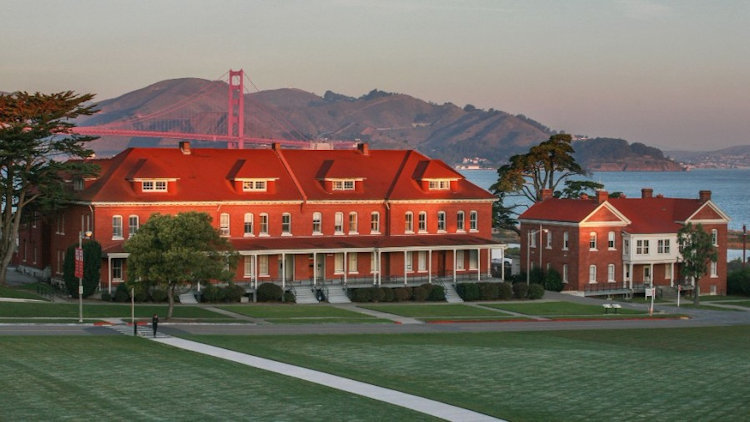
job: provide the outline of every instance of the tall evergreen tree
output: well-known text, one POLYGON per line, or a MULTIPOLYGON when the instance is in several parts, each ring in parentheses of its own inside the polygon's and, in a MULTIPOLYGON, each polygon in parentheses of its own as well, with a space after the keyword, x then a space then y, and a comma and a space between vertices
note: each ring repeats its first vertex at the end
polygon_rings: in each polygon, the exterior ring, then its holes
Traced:
POLYGON ((713 244, 711 234, 705 231, 703 227, 700 223, 694 226, 692 223, 687 223, 678 232, 678 244, 682 259, 680 271, 686 282, 690 280, 694 280, 694 304, 699 306, 699 295, 700 291, 699 282, 701 277, 706 274, 711 262, 716 262, 718 257, 717 249, 713 244))

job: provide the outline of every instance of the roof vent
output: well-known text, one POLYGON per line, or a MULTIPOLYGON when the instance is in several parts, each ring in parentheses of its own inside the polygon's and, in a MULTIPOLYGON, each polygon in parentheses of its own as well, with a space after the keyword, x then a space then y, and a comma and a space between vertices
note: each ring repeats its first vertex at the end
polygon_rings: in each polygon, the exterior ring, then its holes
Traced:
POLYGON ((190 155, 191 153, 191 146, 189 141, 180 141, 179 144, 179 148, 183 155, 190 155))
POLYGON ((700 190, 699 193, 699 198, 701 203, 711 200, 711 193, 713 193, 709 190, 700 190))
POLYGON ((369 145, 366 143, 359 143, 358 145, 357 143, 357 148, 360 153, 365 156, 369 156, 369 145))
POLYGON ((641 191, 642 197, 643 199, 648 198, 652 198, 653 196, 653 189, 651 188, 642 188, 641 191))

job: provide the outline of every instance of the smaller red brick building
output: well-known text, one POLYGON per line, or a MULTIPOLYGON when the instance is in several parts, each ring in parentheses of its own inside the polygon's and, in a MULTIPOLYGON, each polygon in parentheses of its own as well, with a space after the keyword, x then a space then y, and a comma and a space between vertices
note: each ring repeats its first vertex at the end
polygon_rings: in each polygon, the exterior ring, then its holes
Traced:
MULTIPOLYGON (((644 292, 644 287, 657 286, 676 287, 682 280, 679 271, 681 259, 677 241, 677 231, 686 223, 700 224, 709 232, 718 251, 718 261, 711 263, 709 272, 699 280, 700 294, 725 294, 727 271, 727 229, 729 218, 711 199, 711 191, 700 190, 698 199, 668 198, 659 195, 653 196, 653 189, 643 188, 641 198, 610 198, 606 191, 598 191, 595 198, 565 199, 553 198, 549 190, 543 191, 543 200, 536 203, 520 216, 522 268, 526 271, 536 266, 557 270, 563 278, 564 290, 584 295, 602 295, 644 292)), ((694 282, 682 288, 693 289, 694 282)))

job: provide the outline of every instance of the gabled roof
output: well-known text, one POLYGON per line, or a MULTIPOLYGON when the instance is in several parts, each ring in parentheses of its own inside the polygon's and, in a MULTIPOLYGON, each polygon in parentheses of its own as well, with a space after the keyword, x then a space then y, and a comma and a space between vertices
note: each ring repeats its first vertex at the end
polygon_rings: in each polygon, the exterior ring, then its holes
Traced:
POLYGON ((95 160, 102 168, 99 178, 78 195, 80 200, 96 202, 156 202, 161 201, 180 202, 203 201, 257 201, 371 200, 375 201, 435 199, 456 200, 486 200, 494 198, 492 194, 470 182, 439 160, 432 160, 414 150, 370 150, 365 153, 358 150, 326 150, 256 149, 239 150, 194 148, 188 155, 177 148, 130 148, 111 158, 95 160), (420 163, 426 163, 426 170, 443 178, 457 178, 455 191, 424 191, 414 174, 420 163), (264 179, 273 180, 273 188, 266 192, 244 192, 236 188, 235 180, 264 179), (362 189, 330 192, 321 181, 325 178, 362 180, 362 189), (166 192, 141 192, 133 185, 143 179, 161 179, 176 180, 166 192))
POLYGON ((704 202, 698 199, 651 197, 649 198, 610 198, 599 205, 595 199, 563 199, 551 198, 535 204, 520 216, 518 220, 529 221, 527 220, 558 222, 583 223, 601 206, 611 207, 615 212, 623 217, 628 224, 626 230, 631 233, 674 233, 678 231, 684 222, 690 221, 692 217, 700 214, 702 210, 711 210, 706 215, 715 217, 711 220, 728 222, 727 216, 714 204, 710 201, 704 202))

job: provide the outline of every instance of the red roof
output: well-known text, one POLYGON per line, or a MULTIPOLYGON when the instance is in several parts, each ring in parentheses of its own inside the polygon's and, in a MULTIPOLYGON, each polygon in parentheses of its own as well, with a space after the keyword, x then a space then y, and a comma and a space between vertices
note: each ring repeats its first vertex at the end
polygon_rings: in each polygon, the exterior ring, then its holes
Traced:
MULTIPOLYGON (((620 213, 631 222, 625 229, 632 233, 673 233, 679 230, 682 224, 708 203, 697 199, 654 197, 648 198, 608 198, 607 202, 620 213)), ((599 205, 595 199, 565 199, 551 198, 535 204, 519 216, 519 220, 536 220, 566 222, 583 222, 599 205)), ((722 216, 712 211, 716 218, 723 218, 722 216)))
POLYGON ((217 149, 192 149, 191 154, 185 154, 177 148, 130 148, 109 159, 96 161, 103 169, 98 179, 81 193, 80 199, 95 202, 215 201, 289 200, 366 200, 431 199, 467 199, 482 200, 494 198, 492 194, 466 180, 462 175, 438 160, 432 160, 414 150, 370 150, 366 153, 356 150, 295 150, 255 149, 239 150, 217 149), (417 167, 424 162, 428 163, 428 169, 441 177, 458 179, 455 191, 424 191, 417 178, 417 167), (171 184, 168 192, 140 192, 134 185, 133 179, 176 179, 174 190, 171 184), (274 187, 267 192, 244 192, 236 187, 234 180, 250 178, 273 179, 274 187), (363 189, 338 191, 327 191, 322 179, 327 178, 349 178, 362 180, 363 189))

